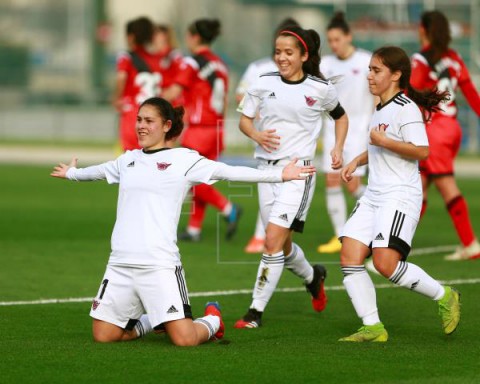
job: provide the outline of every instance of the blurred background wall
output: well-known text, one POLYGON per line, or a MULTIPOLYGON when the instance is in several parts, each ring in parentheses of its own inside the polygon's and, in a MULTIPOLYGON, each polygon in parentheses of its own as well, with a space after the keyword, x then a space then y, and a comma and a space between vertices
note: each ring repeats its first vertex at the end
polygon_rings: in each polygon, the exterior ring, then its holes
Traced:
MULTIPOLYGON (((175 30, 180 48, 184 51, 183 36, 189 23, 198 17, 216 17, 222 21, 222 34, 214 46, 230 68, 230 108, 227 117, 227 145, 243 145, 249 141, 237 130, 238 115, 235 111, 233 92, 243 71, 250 62, 270 54, 273 29, 279 21, 288 16, 296 18, 304 27, 316 29, 325 41, 325 27, 334 11, 344 10, 351 25, 357 46, 371 50, 386 44, 394 44, 402 47, 410 54, 418 50, 417 27, 420 15, 424 10, 436 8, 446 13, 450 20, 454 38, 452 46, 463 55, 478 89, 480 85, 480 1, 473 0, 279 0, 6 0, 0 0, 0 141, 71 141, 115 143, 117 136, 116 114, 109 103, 115 71, 115 59, 118 52, 125 48, 125 23, 132 18, 145 15, 154 21, 171 24, 175 30)), ((464 131, 463 149, 478 154, 480 131, 478 120, 460 96, 460 118, 464 131)), ((322 53, 329 53, 326 43, 322 48, 322 53)))

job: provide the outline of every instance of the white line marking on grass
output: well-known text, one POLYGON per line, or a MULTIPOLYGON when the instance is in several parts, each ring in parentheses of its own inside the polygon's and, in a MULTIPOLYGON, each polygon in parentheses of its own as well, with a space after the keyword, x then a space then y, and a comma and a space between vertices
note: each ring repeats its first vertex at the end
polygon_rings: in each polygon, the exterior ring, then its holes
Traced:
MULTIPOLYGON (((84 302, 89 302, 93 300, 93 297, 88 297, 84 298, 43 299, 28 301, 8 301, 0 302, 0 306, 34 305, 49 304, 77 303, 84 302)), ((251 289, 240 289, 238 290, 210 291, 202 292, 193 292, 189 294, 189 297, 203 297, 226 296, 249 294, 253 293, 251 289)), ((442 284, 451 285, 472 285, 480 283, 480 278, 472 278, 470 279, 458 279, 443 281, 438 281, 442 284)), ((292 288, 278 288, 275 292, 287 293, 294 292, 301 292, 305 291, 305 287, 296 287, 292 288)), ((342 284, 337 286, 325 286, 325 290, 330 291, 341 291, 346 290, 342 284)), ((399 287, 390 283, 386 283, 384 284, 376 284, 375 288, 380 289, 397 288, 399 287)))

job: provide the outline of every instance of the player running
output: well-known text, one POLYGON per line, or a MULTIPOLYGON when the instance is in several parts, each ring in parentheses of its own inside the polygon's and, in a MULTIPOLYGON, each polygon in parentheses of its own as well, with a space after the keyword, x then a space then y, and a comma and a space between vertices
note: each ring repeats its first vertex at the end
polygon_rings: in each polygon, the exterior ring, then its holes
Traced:
POLYGON ((428 158, 420 163, 423 186, 423 195, 422 216, 427 206, 428 188, 432 182, 440 192, 462 245, 453 254, 445 256, 445 260, 460 260, 480 258, 480 245, 473 231, 467 204, 454 178, 454 161, 460 148, 462 132, 460 125, 456 117, 458 112, 455 93, 459 87, 473 110, 480 116, 480 97, 470 77, 467 67, 458 53, 448 47, 451 41, 449 22, 445 15, 438 11, 429 11, 422 14, 419 30, 419 34, 422 50, 412 56, 412 74, 411 83, 414 88, 421 90, 437 88, 442 91, 447 91, 451 94, 449 102, 433 113, 431 119, 426 126, 430 147, 430 154, 428 158))
POLYGON ((218 303, 207 303, 204 316, 193 321, 185 278, 177 245, 177 228, 183 200, 193 184, 204 183, 211 184, 218 180, 257 182, 278 182, 292 180, 304 180, 314 174, 315 169, 311 166, 296 167, 293 160, 283 168, 261 170, 245 167, 233 167, 207 159, 195 151, 185 148, 171 148, 170 142, 181 134, 183 127, 183 107, 174 108, 165 99, 151 98, 141 104, 137 118, 136 129, 139 143, 143 149, 128 151, 113 161, 77 170, 75 158, 69 165, 59 163, 50 176, 78 181, 105 180, 110 184, 119 184, 117 216, 111 239, 112 250, 99 291, 93 302, 90 314, 93 319, 93 337, 96 342, 110 342, 132 340, 154 330, 159 332, 166 331, 174 345, 192 346, 223 337, 224 328, 218 303))
MULTIPOLYGON (((345 19, 343 12, 337 12, 327 26, 327 39, 333 54, 322 57, 320 69, 323 75, 333 81, 337 90, 339 99, 348 116, 349 122, 349 127, 343 154, 345 163, 349 162, 356 156, 366 150, 368 138, 368 126, 374 107, 374 99, 368 88, 367 76, 371 53, 355 47, 352 43, 352 34, 349 26, 345 19)), ((316 250, 320 253, 335 253, 340 251, 342 245, 338 239, 342 228, 347 219, 347 207, 339 171, 333 170, 330 163, 329 150, 334 146, 335 140, 332 120, 325 117, 324 121, 326 125, 323 131, 323 169, 326 180, 326 206, 335 234, 326 244, 320 244, 316 250)), ((349 193, 357 200, 361 197, 365 189, 360 178, 366 174, 366 167, 362 166, 357 169, 351 181, 345 185, 349 193)))
POLYGON ((425 128, 424 117, 418 106, 422 107, 426 115, 438 109, 438 104, 448 99, 448 93, 431 90, 422 93, 414 90, 410 84, 411 67, 409 58, 403 50, 397 47, 384 47, 375 51, 370 62, 368 79, 370 91, 381 99, 370 121, 370 139, 368 150, 358 156, 343 168, 341 174, 343 181, 349 182, 358 166, 368 164, 369 174, 366 191, 357 204, 342 231, 341 265, 344 276, 343 284, 363 325, 358 332, 339 340, 355 342, 387 342, 388 333, 379 318, 374 285, 364 266, 364 260, 372 254, 374 265, 378 272, 396 285, 409 289, 437 301, 445 335, 454 332, 460 320, 460 294, 449 286, 443 286, 419 267, 406 261, 420 215, 422 196, 421 180, 418 170, 418 161, 426 159, 429 153, 429 145, 425 128))
MULTIPOLYGON (((342 152, 348 124, 348 118, 338 100, 335 88, 332 84, 324 80, 319 70, 320 58, 319 54, 320 38, 316 32, 298 27, 287 27, 278 33, 275 43, 275 51, 274 58, 279 70, 262 75, 258 79, 248 90, 241 105, 240 130, 257 143, 255 153, 260 169, 274 169, 282 167, 294 158, 299 158, 301 164, 310 164, 314 157, 320 129, 319 121, 324 113, 328 113, 335 120, 336 142, 331 152, 332 167, 338 170, 342 165, 342 152)), ((322 265, 311 266, 306 259, 303 251, 298 244, 292 243, 292 232, 302 232, 315 188, 315 175, 301 181, 294 181, 283 184, 258 184, 260 210, 266 229, 265 249, 258 270, 253 295, 253 300, 247 313, 235 323, 235 328, 254 328, 261 325, 262 316, 285 267, 303 280, 312 297, 312 303, 315 311, 323 311, 327 301, 324 291, 323 283, 326 276, 326 270, 322 265)))
MULTIPOLYGON (((187 45, 192 55, 184 58, 180 69, 171 86, 161 95, 168 100, 175 100, 183 91, 187 110, 188 126, 181 140, 182 146, 196 150, 202 155, 211 160, 217 160, 224 147, 223 137, 228 85, 228 71, 226 66, 220 58, 209 48, 220 33, 220 22, 215 19, 198 19, 188 27, 186 38, 187 45)), ((227 223, 226 239, 231 239, 236 231, 241 212, 240 207, 232 203, 216 189, 210 185, 201 184, 194 187, 192 191, 192 204, 190 218, 185 232, 179 233, 179 239, 189 241, 200 241, 203 222, 205 216, 207 205, 212 205, 221 212, 227 223)))

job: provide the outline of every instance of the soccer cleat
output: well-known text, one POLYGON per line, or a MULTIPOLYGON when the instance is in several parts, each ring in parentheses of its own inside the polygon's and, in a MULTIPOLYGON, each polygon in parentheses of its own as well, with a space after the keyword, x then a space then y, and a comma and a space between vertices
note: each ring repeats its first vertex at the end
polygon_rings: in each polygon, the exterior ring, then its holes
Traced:
POLYGON ((449 286, 445 286, 445 294, 442 299, 438 300, 439 310, 439 314, 442 320, 442 326, 445 334, 449 335, 455 331, 459 323, 460 319, 460 293, 456 290, 449 286))
POLYGON ((200 234, 191 234, 186 230, 178 234, 177 238, 181 241, 198 242, 202 239, 201 238, 200 234))
POLYGON ((308 292, 312 295, 312 306, 315 311, 320 312, 324 310, 326 306, 328 300, 324 288, 324 281, 327 275, 326 268, 318 264, 313 266, 314 273, 312 282, 310 284, 306 284, 306 288, 308 292))
POLYGON ((244 250, 247 253, 263 253, 265 241, 266 240, 262 238, 252 237, 247 245, 244 250))
POLYGON ((242 329, 243 328, 251 329, 260 327, 262 324, 261 318, 263 313, 256 310, 252 308, 250 308, 247 313, 243 318, 239 320, 235 323, 234 328, 242 329))
POLYGON ((388 333, 384 327, 383 323, 379 322, 379 323, 372 325, 365 325, 360 328, 357 332, 349 336, 345 337, 339 339, 339 341, 354 342, 386 342, 388 339, 388 333))
POLYGON ((223 338, 225 330, 224 323, 222 318, 220 306, 218 302, 208 302, 205 306, 205 310, 204 314, 207 316, 210 315, 219 317, 220 323, 220 325, 218 331, 209 339, 212 340, 218 340, 223 338))
POLYGON ((336 253, 340 252, 341 248, 341 243, 336 236, 334 236, 325 244, 319 245, 317 248, 317 252, 320 253, 336 253))
POLYGON ((445 260, 451 261, 455 261, 473 259, 480 259, 480 244, 476 238, 469 246, 465 247, 461 246, 457 248, 457 250, 453 253, 444 257, 445 260))
POLYGON ((236 204, 232 204, 232 209, 229 215, 225 217, 227 224, 226 239, 229 240, 234 236, 236 232, 238 227, 238 223, 243 211, 241 207, 236 204))

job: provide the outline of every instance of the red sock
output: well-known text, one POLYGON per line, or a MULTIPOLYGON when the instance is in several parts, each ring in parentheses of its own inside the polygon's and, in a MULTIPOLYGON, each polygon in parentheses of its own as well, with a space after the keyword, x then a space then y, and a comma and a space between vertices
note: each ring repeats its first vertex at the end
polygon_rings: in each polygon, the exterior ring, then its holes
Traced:
POLYGON ((427 208, 427 201, 425 198, 422 202, 422 205, 420 215, 420 219, 422 218, 425 213, 425 212, 427 208))
POLYGON ((191 211, 189 219, 188 226, 189 227, 200 229, 202 228, 202 224, 205 216, 206 208, 206 204, 201 200, 196 197, 195 187, 192 188, 192 195, 193 193, 191 211))
POLYGON ((213 186, 205 184, 200 184, 193 188, 195 195, 195 199, 199 199, 201 201, 205 204, 209 204, 215 206, 218 210, 222 211, 228 203, 228 199, 224 196, 217 190, 213 186))
POLYGON ((465 199, 460 195, 450 201, 447 205, 447 209, 450 215, 458 235, 463 245, 464 246, 468 246, 474 241, 475 237, 471 223, 470 219, 467 205, 465 199))

